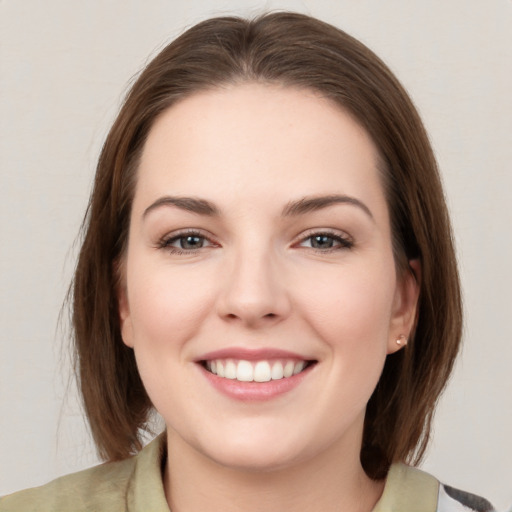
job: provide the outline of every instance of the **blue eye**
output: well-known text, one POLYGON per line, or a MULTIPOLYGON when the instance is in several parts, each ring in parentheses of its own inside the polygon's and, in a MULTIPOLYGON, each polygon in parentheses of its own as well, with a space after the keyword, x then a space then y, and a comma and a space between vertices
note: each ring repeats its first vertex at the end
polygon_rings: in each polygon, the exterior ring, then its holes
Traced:
POLYGON ((183 236, 173 240, 171 246, 175 246, 174 244, 180 248, 186 250, 193 250, 198 249, 204 246, 205 242, 205 238, 195 235, 190 235, 186 236, 183 236))
POLYGON ((331 248, 335 245, 335 241, 333 237, 324 235, 316 235, 311 237, 310 238, 310 242, 312 247, 318 249, 326 249, 331 248))
POLYGON ((170 237, 162 239, 159 244, 159 248, 170 250, 170 252, 179 254, 184 253, 190 253, 212 245, 212 243, 205 237, 198 233, 191 232, 193 233, 183 233, 170 237))
POLYGON ((304 239, 299 245, 303 247, 310 247, 316 250, 325 251, 349 248, 353 247, 353 241, 338 235, 327 233, 316 233, 304 239))

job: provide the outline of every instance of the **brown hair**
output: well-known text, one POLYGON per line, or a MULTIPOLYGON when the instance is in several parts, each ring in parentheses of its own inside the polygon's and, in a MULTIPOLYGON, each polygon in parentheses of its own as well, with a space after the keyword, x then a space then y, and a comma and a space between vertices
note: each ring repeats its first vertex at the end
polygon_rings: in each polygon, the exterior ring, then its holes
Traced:
POLYGON ((461 302, 458 276, 449 220, 436 163, 425 129, 408 95, 384 63, 362 43, 332 26, 301 14, 278 12, 247 20, 231 17, 211 19, 194 26, 166 47, 144 70, 131 89, 109 133, 100 156, 93 190, 83 227, 84 236, 73 285, 73 325, 79 379, 86 413, 100 455, 108 460, 124 459, 141 448, 140 436, 146 427, 152 406, 138 373, 133 352, 123 344, 120 333, 116 289, 118 285, 116 266, 125 251, 138 159, 149 131, 157 116, 177 101, 198 91, 227 84, 254 81, 315 90, 350 112, 368 132, 379 150, 383 177, 391 219, 395 257, 399 271, 411 271, 407 261, 419 258, 422 270, 420 298, 415 332, 406 349, 387 357, 382 376, 367 406, 361 454, 362 465, 371 478, 383 478, 392 462, 399 460, 417 463, 426 449, 435 404, 450 374, 461 338, 461 302))

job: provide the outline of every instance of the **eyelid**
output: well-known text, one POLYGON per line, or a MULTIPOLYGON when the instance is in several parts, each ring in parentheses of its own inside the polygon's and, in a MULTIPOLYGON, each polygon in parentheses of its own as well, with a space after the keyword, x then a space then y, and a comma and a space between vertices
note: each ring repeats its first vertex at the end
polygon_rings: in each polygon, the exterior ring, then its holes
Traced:
POLYGON ((354 243, 353 237, 341 230, 330 228, 313 228, 301 233, 292 244, 293 247, 299 246, 308 239, 313 237, 322 235, 331 237, 334 239, 339 241, 341 245, 339 247, 335 247, 328 249, 322 249, 310 248, 313 250, 324 253, 341 249, 348 249, 353 247, 354 243))
POLYGON ((215 241, 211 235, 204 232, 204 230, 197 228, 186 228, 167 233, 158 239, 156 244, 157 248, 172 251, 170 252, 192 254, 202 249, 210 247, 219 247, 220 245, 215 241), (188 236, 196 236, 205 239, 208 243, 207 247, 202 247, 195 249, 184 250, 170 245, 172 242, 188 236))
MULTIPOLYGON (((167 233, 158 239, 157 243, 155 244, 157 248, 170 250, 171 252, 192 254, 206 248, 213 247, 220 247, 219 243, 215 241, 214 237, 210 234, 199 228, 186 228, 167 233), (196 236, 202 238, 208 242, 207 247, 200 247, 196 249, 188 249, 186 250, 171 246, 170 243, 188 236, 196 236)), ((327 249, 310 248, 323 253, 340 249, 350 249, 354 244, 354 240, 349 234, 341 230, 330 228, 312 228, 303 232, 292 242, 291 246, 296 247, 310 238, 322 235, 330 237, 339 242, 340 246, 327 249)))

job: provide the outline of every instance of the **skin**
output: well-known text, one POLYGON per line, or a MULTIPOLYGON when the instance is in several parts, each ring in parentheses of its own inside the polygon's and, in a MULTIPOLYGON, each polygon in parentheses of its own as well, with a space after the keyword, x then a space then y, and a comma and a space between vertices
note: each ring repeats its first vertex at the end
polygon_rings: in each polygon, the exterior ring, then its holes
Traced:
POLYGON ((163 482, 172 512, 203 510, 371 510, 382 492, 383 482, 370 481, 361 467, 359 455, 366 404, 378 381, 386 356, 400 348, 395 339, 410 332, 415 318, 418 287, 412 275, 397 276, 392 249, 388 210, 377 165, 378 155, 370 137, 345 111, 311 91, 249 83, 195 94, 170 108, 155 122, 142 153, 135 193, 124 269, 125 285, 118 296, 123 341, 134 349, 140 373, 151 400, 167 424, 169 453, 163 482), (212 387, 196 359, 210 351, 227 348, 282 348, 317 362, 300 384, 283 395, 257 402, 234 400, 212 387), (291 202, 335 194, 351 197, 352 202, 339 202, 294 215, 282 215, 291 202), (166 196, 199 198, 216 206, 217 216, 194 212, 161 200, 166 196), (198 249, 183 248, 183 230, 194 230, 198 249), (319 247, 316 235, 328 236, 319 247))

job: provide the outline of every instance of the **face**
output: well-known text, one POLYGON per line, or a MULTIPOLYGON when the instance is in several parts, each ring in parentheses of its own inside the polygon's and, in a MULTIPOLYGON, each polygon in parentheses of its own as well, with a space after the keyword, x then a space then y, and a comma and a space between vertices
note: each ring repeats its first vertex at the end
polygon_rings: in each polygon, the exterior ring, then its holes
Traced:
POLYGON ((256 469, 281 468, 307 461, 331 449, 359 453, 366 404, 376 386, 387 354, 400 348, 395 339, 409 333, 414 319, 417 288, 411 276, 397 277, 393 255, 388 210, 377 165, 377 152, 368 135, 348 114, 314 92, 274 86, 246 84, 196 94, 171 107, 154 124, 142 153, 135 192, 124 269, 125 285, 119 297, 123 341, 134 350, 140 374, 152 402, 166 421, 170 443, 179 443, 225 466, 256 469))

